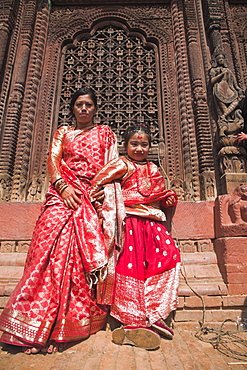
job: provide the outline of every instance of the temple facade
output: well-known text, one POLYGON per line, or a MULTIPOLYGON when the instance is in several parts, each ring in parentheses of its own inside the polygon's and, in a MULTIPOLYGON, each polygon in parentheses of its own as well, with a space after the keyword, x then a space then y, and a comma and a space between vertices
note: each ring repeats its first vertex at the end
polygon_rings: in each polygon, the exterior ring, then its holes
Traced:
POLYGON ((56 128, 64 124, 71 124, 69 106, 71 96, 79 87, 92 86, 97 94, 99 107, 95 120, 95 124, 108 124, 118 136, 119 152, 123 153, 122 138, 125 129, 132 123, 148 123, 151 127, 153 143, 150 157, 160 168, 166 178, 167 186, 177 192, 179 200, 175 215, 168 215, 173 236, 179 244, 183 258, 178 310, 174 319, 178 322, 200 320, 203 299, 208 310, 208 321, 219 321, 223 318, 245 317, 247 313, 246 303, 247 285, 247 142, 236 142, 237 134, 247 131, 247 6, 244 0, 7 0, 1 2, 0 51, 0 268, 0 307, 4 306, 5 301, 21 275, 26 254, 36 220, 49 183, 46 163, 51 139, 56 128))

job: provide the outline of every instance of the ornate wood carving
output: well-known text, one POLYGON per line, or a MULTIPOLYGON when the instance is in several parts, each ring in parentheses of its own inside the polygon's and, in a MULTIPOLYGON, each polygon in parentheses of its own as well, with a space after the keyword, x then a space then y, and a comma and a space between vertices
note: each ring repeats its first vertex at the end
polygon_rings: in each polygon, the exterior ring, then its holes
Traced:
POLYGON ((187 38, 187 42, 189 54, 189 63, 191 75, 193 103, 195 121, 196 137, 198 154, 200 178, 201 178, 201 199, 214 199, 216 195, 216 191, 214 171, 213 150, 211 131, 207 98, 204 72, 203 69, 203 63, 200 45, 200 37, 196 20, 197 18, 197 14, 196 9, 199 13, 201 11, 200 7, 197 8, 194 3, 190 1, 186 1, 185 4, 186 20, 187 38))
MULTIPOLYGON (((183 171, 181 167, 181 158, 180 149, 176 134, 179 128, 175 123, 178 119, 175 106, 172 106, 171 102, 172 94, 176 98, 176 89, 172 90, 170 86, 176 86, 174 76, 175 72, 173 63, 174 53, 171 46, 167 41, 172 41, 171 28, 167 22, 169 21, 171 25, 171 16, 168 10, 160 7, 148 8, 141 15, 137 7, 131 8, 123 7, 115 13, 111 11, 112 20, 111 23, 121 25, 120 16, 122 17, 122 29, 126 29, 126 21, 129 17, 130 21, 127 24, 130 30, 132 29, 146 31, 146 41, 151 38, 158 37, 162 46, 160 50, 161 54, 161 68, 166 72, 164 81, 157 82, 163 85, 165 92, 160 100, 160 104, 164 105, 164 110, 160 109, 160 122, 162 122, 162 116, 163 112, 170 120, 164 121, 166 125, 160 125, 160 136, 165 129, 168 134, 168 143, 176 143, 169 151, 165 148, 162 155, 169 153, 174 170, 173 176, 177 173, 179 177, 183 177, 183 171), (114 16, 118 15, 118 19, 114 22, 114 16), (172 80, 167 80, 168 76, 172 80), (173 121, 169 118, 173 116, 173 121)), ((73 35, 78 35, 84 29, 84 37, 88 39, 88 36, 94 35, 100 25, 104 26, 107 22, 101 23, 108 15, 109 10, 96 9, 97 11, 90 9, 75 9, 70 7, 65 10, 59 9, 53 9, 50 20, 50 27, 48 37, 48 42, 49 48, 47 53, 47 62, 51 69, 48 69, 44 78, 44 82, 45 86, 51 86, 53 82, 57 77, 57 63, 61 56, 61 45, 73 41, 73 35), (94 29, 90 30, 90 26, 94 23, 94 29)), ((42 127, 48 127, 49 123, 44 121, 48 105, 44 104, 44 111, 41 110, 40 117, 42 127)), ((43 102, 49 100, 49 107, 52 107, 54 95, 49 97, 50 89, 43 98, 43 102)), ((161 153, 162 153, 163 139, 163 135, 158 139, 161 153)), ((166 160, 166 169, 168 168, 170 173, 173 173, 167 158, 166 160)), ((56 128, 57 122, 52 127, 52 131, 56 128)), ((59 95, 61 91, 62 87, 58 87, 59 95)), ((55 105, 59 108, 58 99, 55 105)))
POLYGON ((189 77, 188 60, 184 30, 183 5, 181 1, 172 1, 172 16, 173 22, 174 42, 176 53, 177 77, 179 101, 179 109, 180 113, 181 129, 183 152, 184 167, 185 175, 185 200, 193 200, 200 199, 199 180, 198 156, 195 138, 195 127, 191 101, 192 101, 191 86, 189 77))
POLYGON ((21 17, 23 10, 23 3, 21 0, 18 7, 16 3, 16 8, 18 9, 15 27, 12 36, 11 44, 4 73, 1 91, 0 108, 1 133, 0 150, 0 201, 8 201, 10 197, 13 170, 15 155, 16 145, 18 138, 19 117, 20 113, 20 106, 22 98, 22 90, 20 86, 17 87, 17 91, 11 94, 9 100, 9 117, 8 119, 7 106, 8 93, 10 88, 12 77, 14 61, 16 57, 18 41, 21 25, 21 17), (14 113, 17 112, 17 115, 14 113))
POLYGON ((108 121, 121 139, 122 132, 133 118, 152 121, 154 143, 152 157, 163 167, 168 178, 168 185, 178 191, 181 200, 212 199, 215 195, 214 172, 219 178, 217 159, 214 164, 212 138, 216 130, 210 99, 211 93, 207 92, 209 55, 207 45, 207 40, 212 54, 217 46, 227 45, 227 55, 235 52, 240 56, 237 64, 234 58, 229 61, 237 67, 237 80, 243 79, 243 73, 246 69, 246 27, 243 20, 239 28, 235 23, 239 16, 245 19, 246 6, 230 5, 220 0, 203 0, 202 5, 200 0, 189 1, 176 0, 137 5, 127 1, 116 7, 95 0, 96 7, 83 5, 76 0, 66 5, 66 1, 54 0, 50 9, 48 4, 34 0, 24 3, 20 0, 16 21, 11 40, 2 88, 2 96, 0 102, 0 116, 2 120, 2 146, 0 156, 0 200, 25 201, 39 201, 43 199, 47 183, 46 161, 50 140, 54 131, 63 119, 67 119, 67 108, 66 91, 72 92, 68 86, 73 81, 73 89, 79 87, 80 79, 96 88, 99 94, 102 109, 97 120, 108 121), (104 37, 112 28, 114 47, 110 48, 106 44, 96 45, 97 38, 104 37), (114 66, 101 54, 114 53, 114 66), (107 71, 98 71, 100 58, 104 61, 107 71), (78 55, 81 47, 85 55, 78 55), (70 68, 72 73, 72 79, 68 78, 70 68), (222 12, 228 12, 227 16, 221 17, 222 12), (204 26, 207 31, 208 41, 204 32, 204 26), (89 46, 94 40, 95 48, 89 46), (127 47, 129 41, 133 47, 127 47), (74 63, 69 64, 73 57, 74 63))
MULTIPOLYGON (((38 8, 36 18, 35 31, 32 48, 30 56, 29 67, 26 80, 26 87, 23 100, 22 114, 20 120, 20 125, 14 170, 11 200, 14 201, 26 200, 26 194, 28 183, 28 176, 30 168, 30 157, 32 145, 33 145, 35 140, 33 138, 39 87, 41 82, 41 78, 43 63, 44 47, 45 49, 46 32, 48 25, 48 13, 49 15, 48 4, 43 7, 38 8)), ((27 11, 35 14, 35 2, 29 6, 31 7, 27 11)), ((35 163, 31 166, 35 167, 35 163)))

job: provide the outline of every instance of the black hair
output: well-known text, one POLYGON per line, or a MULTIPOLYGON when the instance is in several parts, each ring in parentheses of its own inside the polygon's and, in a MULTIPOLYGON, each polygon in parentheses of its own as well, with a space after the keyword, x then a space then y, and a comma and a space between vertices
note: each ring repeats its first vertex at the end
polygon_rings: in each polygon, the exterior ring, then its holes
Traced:
POLYGON ((138 132, 142 132, 146 134, 148 139, 149 145, 151 148, 151 133, 148 125, 144 124, 136 124, 128 127, 123 136, 124 142, 124 147, 126 148, 130 139, 134 134, 138 132))
POLYGON ((96 108, 97 106, 97 98, 94 91, 91 87, 84 87, 76 91, 72 96, 70 106, 71 113, 73 114, 73 111, 74 105, 78 97, 82 95, 89 95, 93 102, 96 108))

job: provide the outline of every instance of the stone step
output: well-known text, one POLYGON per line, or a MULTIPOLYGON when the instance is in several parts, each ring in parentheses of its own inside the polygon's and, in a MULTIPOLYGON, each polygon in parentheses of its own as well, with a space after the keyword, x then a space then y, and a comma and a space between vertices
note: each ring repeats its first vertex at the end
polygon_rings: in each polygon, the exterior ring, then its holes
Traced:
POLYGON ((210 295, 214 296, 219 295, 228 295, 228 290, 220 272, 219 267, 217 263, 217 258, 215 252, 211 251, 212 252, 201 252, 185 253, 181 253, 181 273, 179 289, 179 296, 192 296, 196 293, 200 295, 210 295))
POLYGON ((0 283, 3 282, 16 280, 20 279, 23 273, 24 266, 0 266, 0 283))
POLYGON ((178 294, 180 297, 185 296, 193 296, 196 294, 200 295, 204 295, 215 296, 220 295, 220 296, 228 294, 228 290, 224 282, 220 281, 213 281, 215 282, 210 281, 210 282, 206 280, 207 281, 201 281, 198 283, 197 281, 191 282, 193 281, 188 281, 188 283, 182 281, 181 280, 179 285, 178 294))
MULTIPOLYGON (((1 270, 1 266, 24 266, 26 259, 26 253, 0 253, 0 272, 1 270)), ((1 275, 1 271, 0 273, 1 275)))
POLYGON ((217 264, 217 258, 215 252, 202 252, 184 253, 185 252, 181 253, 182 261, 185 265, 198 264, 208 265, 209 264, 217 264))
MULTIPOLYGON (((180 282, 179 289, 179 296, 193 296, 196 292, 201 295, 227 295, 228 291, 220 273, 217 261, 216 254, 213 252, 195 252, 193 253, 181 253, 182 261, 180 282)), ((21 277, 26 258, 26 253, 0 253, 0 295, 9 295, 21 277)))

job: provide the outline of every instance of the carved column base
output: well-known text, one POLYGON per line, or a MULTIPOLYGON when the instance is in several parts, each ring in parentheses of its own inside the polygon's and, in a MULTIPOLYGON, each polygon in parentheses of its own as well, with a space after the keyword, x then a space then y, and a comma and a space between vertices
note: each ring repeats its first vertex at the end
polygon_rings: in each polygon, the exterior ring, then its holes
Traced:
POLYGON ((246 294, 247 288, 247 269, 246 265, 247 251, 247 237, 239 237, 230 237, 220 238, 216 239, 214 244, 219 266, 223 279, 227 286, 230 295, 232 294, 237 295, 246 294))
POLYGON ((247 184, 247 173, 225 173, 225 174, 221 176, 221 185, 223 194, 231 193, 241 184, 247 184))

